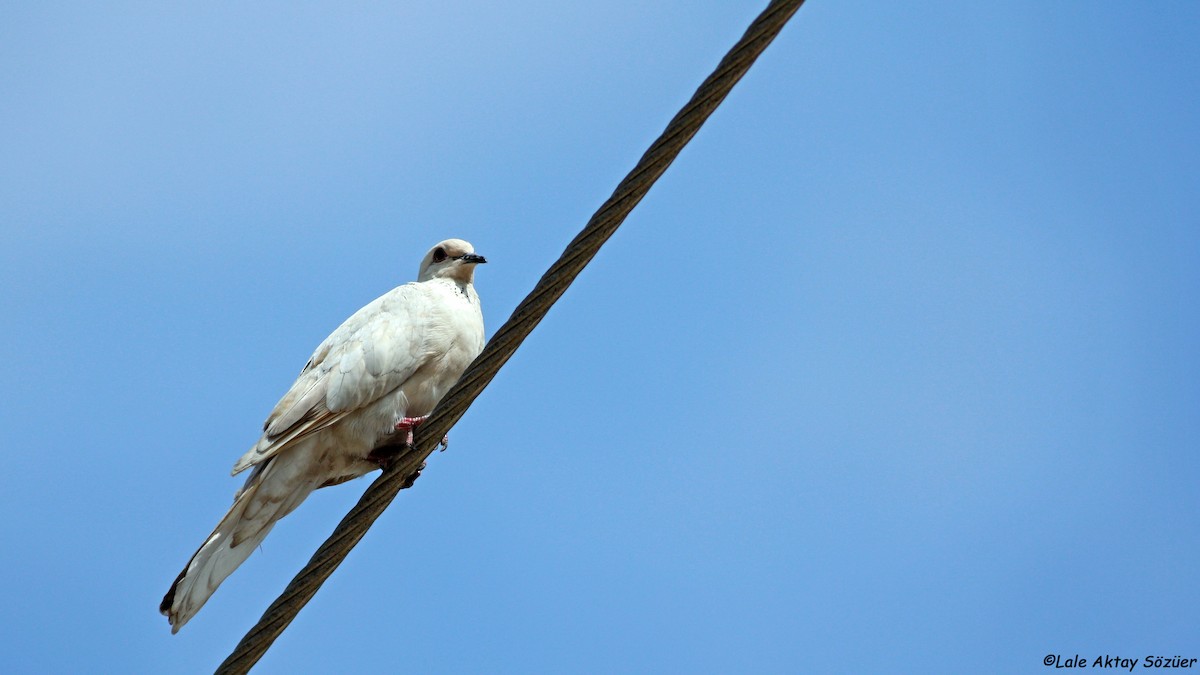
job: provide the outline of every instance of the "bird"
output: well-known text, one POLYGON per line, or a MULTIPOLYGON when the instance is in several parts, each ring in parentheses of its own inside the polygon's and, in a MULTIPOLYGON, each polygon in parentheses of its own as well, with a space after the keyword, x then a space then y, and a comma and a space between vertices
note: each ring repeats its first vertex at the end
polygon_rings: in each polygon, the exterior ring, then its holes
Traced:
POLYGON ((318 346, 294 383, 266 419, 261 437, 233 466, 232 475, 251 469, 243 486, 235 493, 233 505, 185 566, 163 598, 159 611, 167 617, 173 634, 194 617, 220 584, 258 547, 277 521, 291 512, 314 490, 347 481, 384 467, 388 458, 373 450, 384 445, 412 444, 413 432, 484 347, 484 327, 479 297, 473 285, 476 266, 488 262, 462 239, 446 239, 429 250, 420 263, 417 280, 392 289, 354 313, 318 346))

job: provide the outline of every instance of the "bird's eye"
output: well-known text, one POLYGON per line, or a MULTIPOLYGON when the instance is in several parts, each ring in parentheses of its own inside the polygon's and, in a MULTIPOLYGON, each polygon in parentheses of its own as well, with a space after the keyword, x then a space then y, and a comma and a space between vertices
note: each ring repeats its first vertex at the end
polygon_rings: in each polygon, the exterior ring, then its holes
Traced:
POLYGON ((434 250, 432 258, 432 262, 437 263, 443 262, 448 257, 446 252, 443 248, 439 247, 434 250))

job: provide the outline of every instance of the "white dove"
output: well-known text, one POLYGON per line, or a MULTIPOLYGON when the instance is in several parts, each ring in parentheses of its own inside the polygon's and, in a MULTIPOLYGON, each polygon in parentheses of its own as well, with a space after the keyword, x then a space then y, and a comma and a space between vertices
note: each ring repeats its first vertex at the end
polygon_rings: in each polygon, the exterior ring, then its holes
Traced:
POLYGON ((233 475, 253 466, 245 485, 236 493, 234 504, 178 576, 159 606, 175 633, 197 613, 223 580, 249 556, 279 520, 296 508, 313 490, 356 478, 381 467, 386 459, 371 452, 396 431, 407 431, 407 443, 412 443, 412 428, 423 420, 483 348, 484 330, 479 299, 472 282, 476 265, 487 262, 466 240, 449 239, 434 246, 421 262, 417 281, 397 287, 357 311, 320 344, 296 380, 265 421, 262 438, 233 466, 233 475))

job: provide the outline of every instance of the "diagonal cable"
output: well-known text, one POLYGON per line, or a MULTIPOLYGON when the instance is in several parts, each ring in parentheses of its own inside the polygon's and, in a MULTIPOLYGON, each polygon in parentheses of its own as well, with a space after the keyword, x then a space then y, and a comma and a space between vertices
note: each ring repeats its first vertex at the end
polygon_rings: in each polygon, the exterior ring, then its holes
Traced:
POLYGON ((460 418, 525 339, 667 168, 805 0, 773 0, 752 24, 628 174, 522 302, 416 432, 414 450, 401 452, 368 488, 357 503, 216 671, 221 675, 248 672, 349 553, 401 489, 411 486, 440 440, 460 418))

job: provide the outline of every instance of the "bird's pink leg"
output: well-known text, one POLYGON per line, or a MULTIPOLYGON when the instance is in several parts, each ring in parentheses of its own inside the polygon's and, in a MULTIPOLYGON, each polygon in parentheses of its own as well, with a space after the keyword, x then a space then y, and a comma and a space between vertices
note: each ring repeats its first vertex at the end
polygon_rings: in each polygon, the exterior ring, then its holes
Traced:
MULTIPOLYGON (((406 431, 406 444, 410 447, 414 445, 414 437, 413 428, 428 420, 429 415, 415 417, 404 417, 395 424, 395 430, 400 431, 406 431)), ((444 435, 440 442, 441 450, 444 451, 448 446, 448 435, 444 435)))
POLYGON ((412 447, 414 440, 414 436, 413 429, 428 419, 429 415, 415 417, 404 417, 395 424, 395 430, 400 431, 406 431, 406 444, 412 447))

